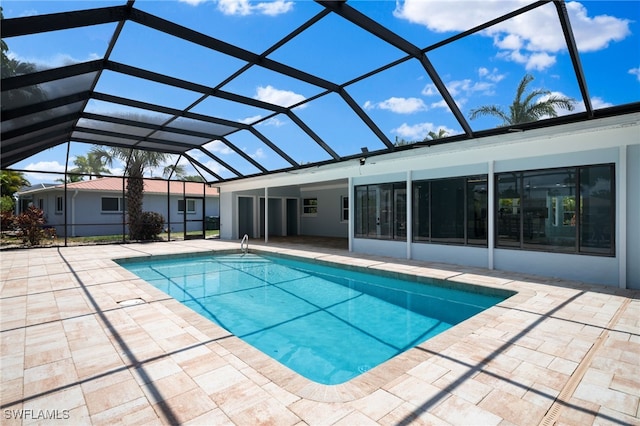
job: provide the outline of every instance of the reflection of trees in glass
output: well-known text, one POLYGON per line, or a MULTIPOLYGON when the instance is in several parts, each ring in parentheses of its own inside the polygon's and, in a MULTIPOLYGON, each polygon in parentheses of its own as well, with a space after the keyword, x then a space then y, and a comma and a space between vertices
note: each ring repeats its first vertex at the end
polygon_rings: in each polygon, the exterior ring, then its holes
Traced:
MULTIPOLYGON (((44 92, 37 84, 7 91, 2 93, 2 103, 3 109, 8 108, 14 105, 22 105, 31 104, 47 99, 44 92)), ((37 71, 35 64, 19 61, 14 58, 10 58, 8 54, 9 48, 5 41, 1 39, 0 43, 1 47, 1 78, 3 79, 20 75, 33 73, 37 71)), ((0 19, 4 19, 2 8, 0 6, 0 19)))
POLYGON ((527 93, 525 93, 529 84, 535 79, 532 75, 526 74, 520 82, 516 91, 516 95, 507 113, 502 107, 495 105, 487 105, 471 110, 470 115, 470 119, 474 119, 480 116, 493 116, 499 118, 503 121, 502 126, 506 126, 536 121, 546 117, 557 117, 558 114, 556 108, 566 109, 570 111, 574 109, 575 100, 562 96, 552 95, 551 91, 544 89, 535 89, 527 93), (544 101, 536 101, 543 96, 548 96, 544 101))

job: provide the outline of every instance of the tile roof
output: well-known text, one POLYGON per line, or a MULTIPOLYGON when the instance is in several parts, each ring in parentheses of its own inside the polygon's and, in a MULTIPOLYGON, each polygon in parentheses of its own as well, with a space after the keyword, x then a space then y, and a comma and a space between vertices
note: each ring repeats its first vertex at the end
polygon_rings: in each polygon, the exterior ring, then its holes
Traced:
MULTIPOLYGON (((105 177, 85 181, 69 183, 67 185, 67 190, 94 191, 123 191, 123 186, 127 183, 122 178, 110 177, 105 177)), ((170 192, 173 194, 182 194, 183 192, 190 195, 203 195, 203 190, 202 183, 196 182, 174 181, 170 181, 170 192)), ((166 193, 168 185, 166 180, 144 179, 144 186, 145 193, 166 193)), ((219 196, 218 188, 212 187, 205 185, 206 196, 219 196)), ((64 188, 64 184, 59 184, 52 188, 64 188)), ((27 192, 40 192, 44 188, 39 188, 34 191, 24 191, 27 192)))

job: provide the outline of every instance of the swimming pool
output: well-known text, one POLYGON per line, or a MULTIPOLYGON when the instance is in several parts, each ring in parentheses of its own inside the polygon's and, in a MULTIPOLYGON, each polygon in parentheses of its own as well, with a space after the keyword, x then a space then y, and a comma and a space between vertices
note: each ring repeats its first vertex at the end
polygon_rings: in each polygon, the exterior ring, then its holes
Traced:
POLYGON ((285 257, 253 254, 208 254, 177 258, 121 259, 121 265, 141 278, 303 376, 318 383, 330 385, 343 383, 444 331, 456 324, 507 298, 510 294, 483 294, 415 281, 404 280, 285 257))

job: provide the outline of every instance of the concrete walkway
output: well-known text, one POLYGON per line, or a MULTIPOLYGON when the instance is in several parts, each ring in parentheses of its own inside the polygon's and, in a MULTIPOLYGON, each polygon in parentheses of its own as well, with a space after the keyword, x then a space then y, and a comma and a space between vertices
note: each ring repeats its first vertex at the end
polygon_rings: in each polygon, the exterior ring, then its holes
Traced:
POLYGON ((250 249, 278 252, 383 270, 447 279, 453 285, 463 282, 517 291, 515 296, 342 385, 326 386, 308 381, 113 263, 115 258, 238 249, 240 243, 215 240, 194 240, 174 242, 1 251, 1 424, 112 424, 361 425, 455 424, 547 425, 640 424, 640 293, 509 273, 352 254, 345 250, 281 242, 251 243, 250 249), (137 300, 142 303, 127 306, 126 301, 137 300))

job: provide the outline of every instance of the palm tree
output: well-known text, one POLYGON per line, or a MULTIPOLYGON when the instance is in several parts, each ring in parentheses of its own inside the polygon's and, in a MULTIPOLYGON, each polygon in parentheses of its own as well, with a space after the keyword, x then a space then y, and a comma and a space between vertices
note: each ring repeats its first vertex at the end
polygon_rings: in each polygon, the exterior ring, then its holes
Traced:
POLYGON ((29 186, 30 182, 25 178, 22 172, 18 172, 9 170, 2 170, 0 173, 0 195, 4 196, 8 196, 12 197, 14 193, 18 192, 22 187, 29 186))
POLYGON ((137 240, 142 239, 143 232, 142 213, 142 207, 144 192, 144 173, 146 168, 158 167, 165 163, 168 155, 163 153, 151 151, 145 151, 120 147, 108 147, 96 146, 91 151, 99 160, 111 167, 116 158, 126 163, 125 176, 127 176, 126 197, 127 209, 129 225, 129 235, 132 240, 137 240))
POLYGON ((433 140, 440 139, 444 138, 448 136, 448 132, 443 128, 439 128, 437 133, 430 131, 429 130, 428 135, 423 141, 433 140))
POLYGON ((470 119, 474 119, 480 116, 495 116, 503 120, 502 126, 507 126, 540 120, 545 117, 557 117, 556 108, 566 109, 570 111, 574 109, 575 100, 567 97, 552 95, 551 92, 545 89, 535 89, 525 95, 526 87, 535 79, 532 75, 526 74, 518 85, 515 98, 509 108, 509 113, 506 113, 501 107, 494 105, 483 106, 471 110, 470 115, 470 119), (541 96, 549 96, 546 100, 538 102, 535 100, 541 96))
POLYGON ((74 160, 75 168, 70 171, 74 173, 88 174, 90 181, 93 176, 102 177, 105 173, 110 175, 110 170, 105 167, 105 161, 101 158, 94 152, 89 152, 86 157, 81 155, 74 160))
POLYGON ((185 180, 186 170, 184 166, 176 164, 177 165, 168 165, 163 168, 163 177, 165 178, 169 178, 170 176, 174 176, 178 179, 181 180, 185 180))

